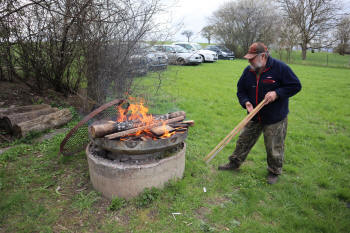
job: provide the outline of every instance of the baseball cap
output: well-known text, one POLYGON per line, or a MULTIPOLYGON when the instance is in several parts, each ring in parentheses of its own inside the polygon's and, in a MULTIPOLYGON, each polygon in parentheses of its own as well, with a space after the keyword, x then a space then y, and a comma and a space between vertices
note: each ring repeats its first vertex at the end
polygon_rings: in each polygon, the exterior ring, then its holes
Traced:
POLYGON ((252 44, 249 48, 248 53, 243 57, 247 59, 252 59, 256 56, 261 53, 267 52, 268 51, 267 47, 262 43, 260 42, 256 42, 252 44))

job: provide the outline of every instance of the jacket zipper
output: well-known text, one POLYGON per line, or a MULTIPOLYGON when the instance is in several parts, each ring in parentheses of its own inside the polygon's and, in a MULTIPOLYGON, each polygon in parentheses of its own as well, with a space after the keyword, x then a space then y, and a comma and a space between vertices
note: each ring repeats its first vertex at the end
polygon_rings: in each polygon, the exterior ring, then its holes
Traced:
MULTIPOLYGON (((256 83, 257 81, 256 88, 256 107, 258 104, 258 94, 259 82, 261 75, 259 72, 257 75, 256 73, 256 83)), ((260 123, 261 121, 261 117, 259 111, 258 113, 258 119, 260 123)))

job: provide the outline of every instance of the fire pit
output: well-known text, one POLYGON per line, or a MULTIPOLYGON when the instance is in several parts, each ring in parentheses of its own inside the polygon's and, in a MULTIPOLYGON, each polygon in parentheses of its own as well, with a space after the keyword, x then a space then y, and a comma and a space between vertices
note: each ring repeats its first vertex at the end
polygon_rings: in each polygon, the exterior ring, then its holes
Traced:
POLYGON ((183 121, 185 114, 184 112, 176 112, 163 115, 153 115, 147 114, 147 110, 141 113, 139 108, 138 111, 130 111, 130 105, 122 109, 118 109, 118 118, 114 121, 111 119, 96 121, 89 128, 89 136, 91 141, 87 147, 86 152, 89 166, 90 178, 94 188, 110 199, 117 196, 128 199, 136 196, 141 193, 144 189, 154 187, 161 188, 169 180, 182 178, 185 166, 185 157, 186 145, 183 141, 187 138, 188 126, 193 125, 193 121, 183 121))

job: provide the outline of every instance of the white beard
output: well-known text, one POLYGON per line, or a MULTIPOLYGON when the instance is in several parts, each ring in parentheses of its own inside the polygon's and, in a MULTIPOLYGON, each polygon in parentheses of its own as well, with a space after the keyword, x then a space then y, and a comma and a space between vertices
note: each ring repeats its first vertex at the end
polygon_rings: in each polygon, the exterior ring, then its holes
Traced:
POLYGON ((250 65, 250 68, 255 71, 259 71, 263 66, 262 62, 261 61, 257 61, 254 66, 252 65, 250 65))

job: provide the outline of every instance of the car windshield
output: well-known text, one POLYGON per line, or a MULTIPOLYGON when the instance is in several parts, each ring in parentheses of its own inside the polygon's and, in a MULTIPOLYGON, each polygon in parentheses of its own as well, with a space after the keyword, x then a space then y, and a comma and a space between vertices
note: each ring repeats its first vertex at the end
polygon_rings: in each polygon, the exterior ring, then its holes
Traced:
POLYGON ((202 49, 201 45, 195 43, 191 45, 197 50, 201 50, 202 49))
POLYGON ((157 52, 157 50, 153 47, 149 47, 148 49, 147 47, 147 52, 157 52))
POLYGON ((227 52, 231 52, 229 49, 224 46, 216 46, 219 48, 223 51, 227 52))
POLYGON ((184 48, 180 46, 176 45, 175 44, 174 48, 176 52, 181 53, 185 53, 189 51, 184 48))
POLYGON ((180 46, 188 50, 192 50, 192 46, 188 44, 178 44, 178 46, 180 46))

